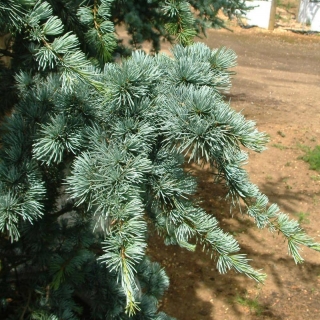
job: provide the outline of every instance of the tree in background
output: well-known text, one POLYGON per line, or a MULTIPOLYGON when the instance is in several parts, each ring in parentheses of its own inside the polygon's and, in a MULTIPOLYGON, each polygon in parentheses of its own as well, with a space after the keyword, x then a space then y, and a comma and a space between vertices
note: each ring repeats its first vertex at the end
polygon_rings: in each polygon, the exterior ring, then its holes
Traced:
MULTIPOLYGON (((191 1, 192 10, 186 1, 118 1, 106 0, 83 3, 79 1, 64 1, 0 0, 1 29, 12 34, 11 47, 0 51, 12 58, 10 69, 3 69, 1 77, 14 72, 15 86, 7 88, 7 104, 14 107, 10 115, 4 119, 1 130, 0 195, 0 250, 1 318, 10 319, 173 319, 158 310, 158 301, 170 283, 162 267, 146 256, 148 232, 158 231, 167 245, 177 245, 193 252, 198 244, 211 255, 220 273, 232 269, 262 283, 266 275, 251 267, 235 239, 219 228, 216 218, 202 210, 194 196, 197 180, 184 170, 184 163, 209 164, 217 182, 225 186, 230 206, 244 206, 243 213, 253 218, 258 227, 283 234, 288 243, 289 252, 297 263, 304 261, 298 252, 301 244, 320 252, 320 246, 304 233, 299 224, 280 211, 249 179, 243 166, 249 157, 245 149, 261 152, 267 143, 267 136, 256 129, 255 124, 233 110, 223 99, 223 92, 230 88, 231 68, 236 65, 236 54, 231 50, 223 48, 212 50, 202 43, 192 44, 193 37, 212 23, 217 23, 216 15, 222 4, 209 1, 191 1), (115 52, 121 52, 113 26, 125 22, 135 47, 145 40, 153 41, 154 51, 158 51, 161 37, 180 43, 172 48, 172 58, 162 54, 152 56, 138 50, 119 63, 112 62, 115 52)), ((223 2, 223 8, 233 10, 238 2, 223 2)))
MULTIPOLYGON (((121 0, 103 1, 104 4, 101 9, 100 1, 94 0, 81 1, 77 0, 47 0, 52 10, 51 15, 61 19, 64 34, 70 32, 77 37, 79 47, 91 64, 102 68, 105 63, 112 61, 115 55, 130 56, 132 48, 138 49, 144 41, 150 41, 154 52, 159 52, 162 41, 179 41, 184 44, 192 42, 194 36, 204 32, 209 27, 224 27, 223 21, 217 16, 220 9, 229 14, 239 10, 243 12, 247 9, 242 0, 193 0, 188 2, 172 0, 121 0), (114 35, 114 25, 125 27, 131 39, 131 47, 124 46, 121 39, 114 35), (108 6, 108 11, 104 11, 103 6, 108 6), (190 5, 192 5, 192 11, 195 15, 190 12, 190 5)), ((17 92, 12 88, 15 84, 14 75, 25 68, 29 72, 30 70, 39 71, 39 66, 32 57, 37 46, 44 44, 43 40, 34 37, 29 31, 35 32, 35 20, 25 23, 27 12, 39 1, 33 0, 1 0, 0 5, 0 36, 7 34, 5 47, 0 50, 0 56, 13 57, 10 69, 6 68, 0 63, 0 92, 2 100, 2 105, 0 110, 2 114, 14 104, 17 92)), ((54 36, 46 31, 46 39, 54 41, 54 36)), ((39 16, 39 21, 43 22, 46 17, 39 16)))

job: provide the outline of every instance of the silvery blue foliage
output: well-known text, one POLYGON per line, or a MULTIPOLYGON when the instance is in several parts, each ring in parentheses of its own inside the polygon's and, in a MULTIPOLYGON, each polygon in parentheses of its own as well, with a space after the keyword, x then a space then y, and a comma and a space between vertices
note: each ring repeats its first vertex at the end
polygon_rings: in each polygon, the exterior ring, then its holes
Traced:
POLYGON ((319 245, 306 235, 297 222, 291 220, 251 182, 243 166, 248 159, 247 150, 262 152, 268 140, 266 135, 258 131, 254 123, 231 108, 222 95, 231 85, 232 68, 236 65, 236 54, 228 48, 211 49, 202 43, 192 44, 196 21, 185 1, 165 1, 163 9, 166 30, 181 43, 172 48, 172 55, 148 55, 141 51, 134 51, 131 56, 116 63, 110 61, 116 43, 111 19, 113 1, 98 1, 79 8, 76 15, 86 31, 84 40, 96 54, 94 58, 80 50, 82 43, 72 31, 65 30, 64 22, 53 14, 52 6, 48 2, 16 1, 0 1, 0 16, 11 8, 17 15, 8 18, 17 35, 24 28, 30 51, 30 69, 21 67, 15 76, 16 104, 11 114, 2 123, 0 177, 1 285, 1 315, 6 318, 57 319, 173 319, 158 310, 158 302, 168 287, 169 280, 161 266, 146 255, 148 233, 155 229, 168 245, 177 245, 193 252, 198 244, 209 254, 220 273, 234 270, 262 283, 266 275, 251 267, 245 254, 239 254, 240 246, 234 237, 221 229, 216 218, 201 208, 194 197, 198 180, 183 169, 185 163, 208 164, 215 173, 216 182, 225 185, 231 206, 240 204, 246 208, 243 213, 252 217, 259 228, 266 227, 283 235, 288 242, 289 252, 297 262, 302 262, 298 246, 304 245, 320 251, 319 245))

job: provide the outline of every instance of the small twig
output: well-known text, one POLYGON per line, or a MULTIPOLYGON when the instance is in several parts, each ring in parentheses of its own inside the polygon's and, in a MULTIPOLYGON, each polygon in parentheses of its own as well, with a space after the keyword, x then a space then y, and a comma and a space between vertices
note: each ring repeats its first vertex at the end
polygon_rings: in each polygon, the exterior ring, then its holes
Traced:
POLYGON ((0 49, 0 56, 8 56, 14 58, 17 56, 17 55, 10 51, 6 49, 0 49))
POLYGON ((20 317, 20 320, 23 320, 24 318, 24 316, 29 306, 31 298, 31 291, 29 291, 28 299, 26 304, 24 308, 20 317))
POLYGON ((60 210, 56 212, 51 215, 52 216, 58 217, 64 214, 73 210, 74 208, 74 202, 73 200, 69 200, 60 210))

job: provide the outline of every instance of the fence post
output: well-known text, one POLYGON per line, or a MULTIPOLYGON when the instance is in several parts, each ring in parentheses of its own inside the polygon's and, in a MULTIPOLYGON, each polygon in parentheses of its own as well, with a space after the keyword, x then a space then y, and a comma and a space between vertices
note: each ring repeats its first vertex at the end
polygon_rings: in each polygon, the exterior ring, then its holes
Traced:
POLYGON ((271 8, 270 10, 270 14, 268 30, 274 30, 275 22, 276 11, 276 7, 277 5, 276 0, 272 0, 271 8))

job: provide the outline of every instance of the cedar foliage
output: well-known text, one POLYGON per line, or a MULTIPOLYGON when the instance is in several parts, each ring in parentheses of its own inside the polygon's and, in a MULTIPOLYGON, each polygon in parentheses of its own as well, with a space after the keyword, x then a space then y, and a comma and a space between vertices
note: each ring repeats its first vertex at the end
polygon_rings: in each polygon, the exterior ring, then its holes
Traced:
POLYGON ((1 50, 1 54, 12 56, 11 68, 2 68, 1 81, 7 80, 15 85, 7 86, 6 105, 14 106, 10 116, 4 118, 1 129, 0 196, 0 249, 1 319, 173 319, 158 309, 158 301, 168 287, 169 280, 160 264, 150 261, 146 254, 148 232, 155 229, 168 245, 176 245, 192 251, 200 244, 211 256, 218 270, 223 274, 232 269, 262 283, 266 275, 251 267, 235 239, 221 229, 215 217, 205 212, 193 198, 198 181, 182 169, 185 162, 211 165, 217 182, 225 185, 231 206, 240 205, 246 207, 243 213, 252 217, 258 227, 283 234, 288 243, 289 252, 297 263, 302 262, 299 247, 304 245, 319 251, 320 247, 301 228, 298 223, 283 213, 251 182, 243 166, 248 158, 247 149, 259 152, 264 151, 268 138, 258 131, 253 121, 248 121, 225 102, 222 94, 230 88, 231 68, 236 65, 236 55, 232 50, 224 48, 212 49, 201 43, 193 43, 193 38, 207 27, 222 24, 215 15, 222 6, 230 12, 245 9, 241 2, 189 1, 120 0, 66 1, 0 0, 0 30, 11 33, 10 47, 1 50), (178 43, 172 49, 172 57, 161 54, 148 55, 138 49, 118 63, 112 62, 116 53, 124 53, 113 26, 124 22, 135 48, 145 40, 152 41, 155 52, 159 50, 161 37, 178 43))

